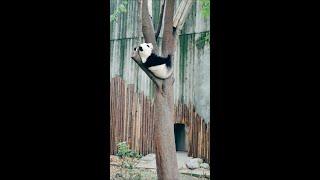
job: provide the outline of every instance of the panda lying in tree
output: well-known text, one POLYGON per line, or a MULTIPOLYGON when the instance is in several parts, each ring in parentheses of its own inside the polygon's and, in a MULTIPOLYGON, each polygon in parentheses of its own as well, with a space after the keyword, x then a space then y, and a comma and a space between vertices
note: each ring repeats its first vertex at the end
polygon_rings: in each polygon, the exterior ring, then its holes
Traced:
POLYGON ((138 49, 136 48, 133 49, 136 51, 138 51, 138 53, 141 59, 144 66, 149 70, 157 77, 161 79, 165 79, 169 77, 172 74, 173 70, 171 60, 171 56, 169 55, 165 58, 152 53, 153 47, 152 43, 143 43, 139 45, 138 49))

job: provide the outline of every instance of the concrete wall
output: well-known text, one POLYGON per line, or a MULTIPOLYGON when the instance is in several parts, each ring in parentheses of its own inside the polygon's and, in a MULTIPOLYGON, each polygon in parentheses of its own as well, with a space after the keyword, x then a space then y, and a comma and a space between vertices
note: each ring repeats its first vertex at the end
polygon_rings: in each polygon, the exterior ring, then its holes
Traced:
MULTIPOLYGON (((177 50, 175 56, 175 80, 174 88, 175 102, 179 101, 186 104, 191 103, 195 105, 197 113, 203 117, 207 123, 210 119, 210 60, 210 47, 208 43, 204 43, 203 38, 210 30, 210 18, 204 19, 200 13, 200 6, 199 1, 195 0, 192 6, 192 9, 180 34, 177 43, 177 50)), ((152 83, 147 76, 130 58, 130 56, 134 46, 143 42, 142 34, 139 30, 139 26, 137 17, 138 11, 138 0, 129 0, 127 6, 127 13, 122 13, 116 22, 111 23, 110 28, 110 49, 111 53, 110 62, 110 78, 120 75, 128 84, 135 84, 136 89, 143 92, 147 95, 152 97, 154 95, 152 83)), ((154 26, 157 27, 162 1, 158 0, 153 0, 152 7, 154 26)), ((111 15, 115 9, 122 1, 120 0, 110 0, 111 15)), ((162 31, 158 43, 161 53, 161 43, 162 31)), ((177 0, 175 9, 176 8, 181 0, 177 0)))

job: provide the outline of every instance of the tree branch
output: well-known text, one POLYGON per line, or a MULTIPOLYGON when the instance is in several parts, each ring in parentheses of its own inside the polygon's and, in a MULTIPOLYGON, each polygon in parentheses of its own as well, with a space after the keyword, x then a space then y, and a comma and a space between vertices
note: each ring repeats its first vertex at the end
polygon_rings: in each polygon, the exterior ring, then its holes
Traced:
POLYGON ((156 34, 155 33, 156 41, 158 39, 161 29, 163 21, 163 17, 165 4, 165 0, 164 0, 161 8, 160 18, 159 21, 156 34))
POLYGON ((167 56, 169 54, 173 55, 173 54, 175 50, 175 43, 173 35, 173 21, 174 9, 174 5, 175 1, 173 0, 167 0, 165 4, 165 8, 164 25, 163 37, 162 48, 162 54, 163 56, 167 56))
POLYGON ((173 27, 179 30, 181 29, 185 22, 191 8, 194 1, 195 0, 183 0, 179 5, 176 13, 174 17, 173 23, 173 27))
POLYGON ((148 0, 142 0, 142 32, 146 43, 152 43, 154 48, 153 50, 157 55, 158 53, 158 47, 156 41, 154 29, 152 22, 151 17, 149 13, 148 6, 148 0))

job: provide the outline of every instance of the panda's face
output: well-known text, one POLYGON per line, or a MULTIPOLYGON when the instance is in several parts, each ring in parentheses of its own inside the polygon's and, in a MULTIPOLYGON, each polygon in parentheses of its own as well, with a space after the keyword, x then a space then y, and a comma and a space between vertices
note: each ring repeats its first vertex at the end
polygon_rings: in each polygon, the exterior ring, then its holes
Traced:
POLYGON ((140 44, 140 45, 137 50, 138 50, 138 51, 143 63, 145 63, 147 59, 152 53, 153 47, 152 43, 144 43, 140 44))

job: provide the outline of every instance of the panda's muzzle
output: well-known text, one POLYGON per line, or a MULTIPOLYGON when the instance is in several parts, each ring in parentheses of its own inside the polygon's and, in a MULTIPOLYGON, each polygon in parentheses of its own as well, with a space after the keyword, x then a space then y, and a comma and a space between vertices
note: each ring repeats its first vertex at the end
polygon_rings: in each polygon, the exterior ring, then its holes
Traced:
POLYGON ((139 51, 143 51, 143 49, 140 45, 139 47, 139 51))

